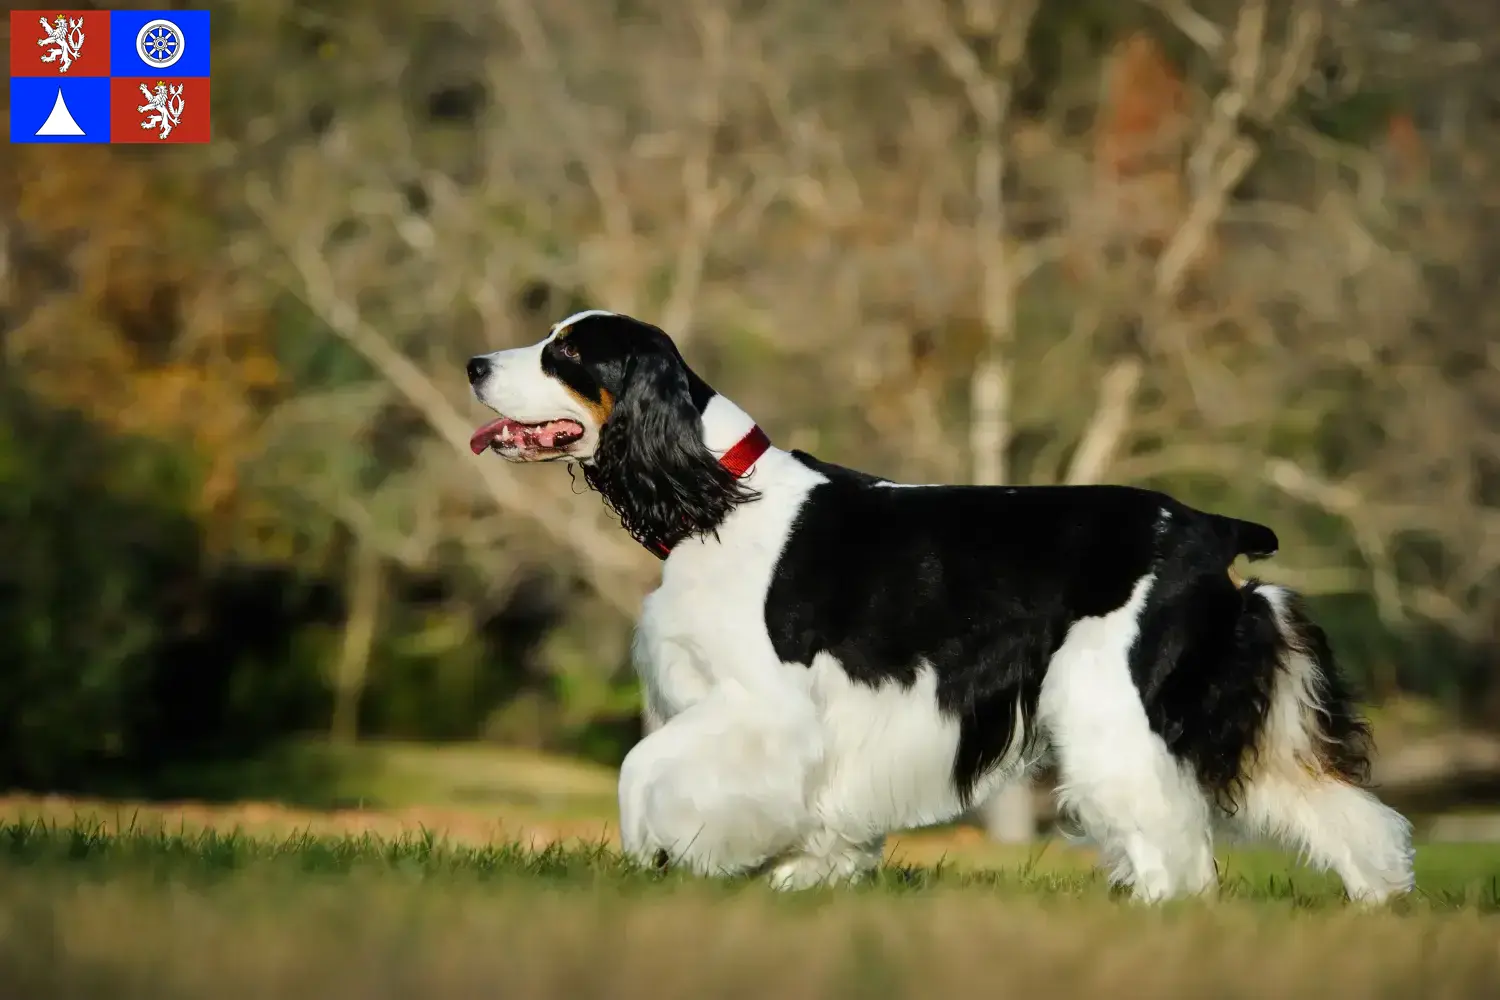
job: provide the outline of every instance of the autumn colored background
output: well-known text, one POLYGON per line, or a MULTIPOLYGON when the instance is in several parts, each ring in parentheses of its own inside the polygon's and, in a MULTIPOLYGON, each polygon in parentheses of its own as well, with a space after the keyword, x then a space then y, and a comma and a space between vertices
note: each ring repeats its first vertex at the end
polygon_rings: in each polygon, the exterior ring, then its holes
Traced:
MULTIPOLYGON (((628 311, 663 325, 712 384, 754 413, 776 442, 908 481, 1139 483, 1276 528, 1284 549, 1258 573, 1306 590, 1373 706, 1383 747, 1411 748, 1409 801, 1441 810, 1494 801, 1500 786, 1500 481, 1500 72, 1500 15, 1482 3, 1302 0, 877 0, 502 0, 373 5, 331 0, 214 3, 214 142, 205 148, 9 147, 0 170, 0 789, 138 798, 271 798, 317 807, 444 797, 481 807, 486 746, 615 764, 640 733, 627 653, 631 620, 658 567, 560 467, 520 469, 467 452, 467 434, 484 416, 467 394, 461 362, 472 353, 535 341, 558 318, 585 306, 628 311), (390 774, 389 754, 460 745, 466 755, 393 782, 350 778, 360 767, 390 774)), ((992 829, 1032 829, 1014 801, 992 829)))

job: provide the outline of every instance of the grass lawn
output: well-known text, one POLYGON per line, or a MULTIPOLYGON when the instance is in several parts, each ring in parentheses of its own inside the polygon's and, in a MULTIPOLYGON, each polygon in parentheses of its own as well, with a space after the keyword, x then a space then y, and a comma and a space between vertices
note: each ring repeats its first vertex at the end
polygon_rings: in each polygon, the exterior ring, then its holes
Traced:
POLYGON ((1494 997, 1500 977, 1500 846, 1429 845, 1418 852, 1419 894, 1386 911, 1362 912, 1343 903, 1332 881, 1262 851, 1221 854, 1222 898, 1147 909, 1114 898, 1076 849, 965 855, 958 865, 889 865, 872 885, 778 897, 755 882, 716 883, 634 870, 607 843, 557 842, 545 847, 443 840, 432 834, 256 833, 8 816, 0 819, 0 985, 0 995, 26 998, 364 1000, 395 998, 786 997, 940 997, 968 994, 1002 997, 1494 997))

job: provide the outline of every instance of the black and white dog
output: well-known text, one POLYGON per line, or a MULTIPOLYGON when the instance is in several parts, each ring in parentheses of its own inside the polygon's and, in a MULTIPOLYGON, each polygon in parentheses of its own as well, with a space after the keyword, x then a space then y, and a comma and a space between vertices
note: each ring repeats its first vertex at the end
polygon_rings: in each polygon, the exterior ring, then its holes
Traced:
POLYGON ((1051 751, 1060 771, 1059 800, 1096 844, 1113 878, 1147 901, 1215 888, 1211 830, 1220 823, 1279 839, 1340 876, 1351 898, 1377 902, 1413 887, 1410 824, 1364 789, 1369 736, 1321 631, 1288 589, 1231 576, 1232 560, 1272 555, 1278 542, 1269 527, 1193 509, 1157 492, 1125 487, 904 486, 773 447, 752 419, 693 373, 665 332, 624 315, 588 310, 561 321, 538 345, 473 357, 466 368, 476 399, 503 416, 476 431, 470 446, 515 461, 574 460, 635 538, 664 559, 661 584, 644 602, 633 653, 655 728, 625 758, 618 785, 624 848, 637 860, 679 863, 705 875, 765 871, 779 888, 849 880, 878 866, 887 833, 949 820, 1051 751))

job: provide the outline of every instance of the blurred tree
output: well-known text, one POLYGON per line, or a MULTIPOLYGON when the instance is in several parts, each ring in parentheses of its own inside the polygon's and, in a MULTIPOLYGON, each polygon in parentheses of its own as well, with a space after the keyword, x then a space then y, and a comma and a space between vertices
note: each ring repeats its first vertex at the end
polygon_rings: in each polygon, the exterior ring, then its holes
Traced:
MULTIPOLYGON (((90 650, 123 693, 152 648, 170 660, 149 696, 190 727, 186 703, 233 704, 248 733, 273 729, 268 704, 331 731, 601 744, 618 732, 630 622, 657 566, 560 470, 516 470, 465 448, 479 412, 460 373, 469 353, 532 341, 557 317, 591 304, 632 311, 665 324, 714 384, 755 413, 778 442, 909 481, 1138 482, 1276 526, 1285 551, 1264 573, 1322 596, 1377 693, 1437 691, 1500 716, 1500 434, 1500 360, 1496 356, 1496 17, 1486 8, 1440 3, 1339 4, 1294 0, 1034 4, 1027 0, 891 0, 862 6, 647 0, 370 7, 338 0, 265 0, 216 8, 215 144, 199 150, 16 150, 0 164, 4 359, 34 421, 73 407, 111 472, 57 463, 92 515, 136 525, 141 551, 67 526, 61 500, 15 500, 2 530, 27 543, 123 563, 90 579, 121 595, 127 645, 90 650), (163 609, 151 595, 174 585, 204 596, 163 609), (249 666, 192 670, 244 645, 249 666), (21 524, 44 508, 58 520, 32 538, 21 524), (254 607, 256 636, 223 609, 254 607)), ((62 620, 37 548, 9 586, 41 573, 26 618, 62 620)), ((12 447, 31 498, 52 496, 22 435, 12 447)), ((47 661, 50 638, 16 650, 47 661)), ((56 689, 81 698, 81 673, 56 689)))
POLYGON ((10 326, 3 343, 8 361, 26 372, 31 389, 53 404, 77 408, 106 427, 124 433, 187 443, 204 468, 191 507, 218 534, 248 512, 238 505, 254 502, 239 492, 239 468, 252 450, 258 407, 281 390, 273 333, 265 305, 236 280, 229 262, 207 250, 215 245, 216 206, 209 195, 211 180, 193 154, 166 159, 119 147, 80 147, 64 171, 42 147, 19 146, 3 171, 11 195, 10 326))
POLYGON ((160 562, 192 560, 191 523, 173 516, 166 498, 130 497, 132 468, 80 418, 48 419, 8 377, 0 397, 0 546, 6 554, 0 573, 0 692, 0 783, 47 785, 76 779, 86 768, 132 753, 138 710, 150 683, 150 654, 158 642, 162 604, 170 598, 157 589, 160 562))
POLYGON ((287 618, 304 621, 316 613, 317 595, 294 590, 286 577, 214 574, 203 564, 203 532, 187 512, 195 480, 181 450, 171 444, 110 432, 75 412, 54 411, 16 382, 14 370, 0 367, 0 552, 0 720, 0 787, 138 787, 164 768, 223 755, 251 752, 307 723, 321 708, 320 685, 307 683, 305 667, 289 656, 287 618))

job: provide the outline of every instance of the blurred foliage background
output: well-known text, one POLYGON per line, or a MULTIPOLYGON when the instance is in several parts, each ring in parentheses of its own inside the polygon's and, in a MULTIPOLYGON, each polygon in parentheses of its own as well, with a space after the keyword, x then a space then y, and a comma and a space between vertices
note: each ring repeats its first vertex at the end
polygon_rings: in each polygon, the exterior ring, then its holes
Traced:
POLYGON ((1448 0, 836 0, 440 0, 395 6, 319 0, 227 0, 213 6, 213 143, 203 148, 8 146, 0 178, 0 787, 204 795, 212 768, 262 757, 291 739, 482 741, 618 761, 640 733, 627 649, 631 619, 658 568, 560 468, 517 469, 466 451, 467 433, 485 416, 468 397, 461 362, 472 353, 535 341, 559 317, 588 306, 631 312, 664 325, 707 379, 757 416, 778 443, 907 481, 1137 482, 1276 527, 1284 549, 1262 574, 1307 590, 1372 703, 1424 698, 1467 727, 1500 728, 1500 270, 1500 10, 1448 0))

